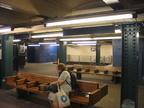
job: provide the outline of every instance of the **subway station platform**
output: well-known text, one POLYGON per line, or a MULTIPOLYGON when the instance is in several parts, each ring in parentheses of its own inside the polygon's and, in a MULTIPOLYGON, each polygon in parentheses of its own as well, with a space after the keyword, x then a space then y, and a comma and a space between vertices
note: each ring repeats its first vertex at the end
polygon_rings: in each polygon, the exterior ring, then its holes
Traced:
MULTIPOLYGON (((46 96, 34 94, 29 96, 30 97, 25 97, 21 99, 17 99, 16 96, 15 88, 8 90, 6 90, 0 89, 0 108, 50 108, 50 104, 48 101, 46 96)), ((107 95, 103 98, 97 103, 94 106, 90 107, 83 107, 86 108, 120 108, 120 101, 121 85, 120 83, 116 84, 115 84, 111 81, 111 77, 109 76, 91 75, 84 74, 82 78, 82 80, 85 80, 98 82, 101 84, 99 85, 108 84, 109 86, 108 91, 108 95, 107 95)), ((58 76, 58 74, 56 70, 56 64, 50 63, 26 63, 25 67, 20 69, 19 68, 19 72, 26 72, 39 74, 53 76, 58 76)), ((144 96, 144 86, 140 86, 139 84, 138 91, 138 108, 144 108, 144 102, 143 104, 144 96)), ((16 72, 15 73, 16 75, 16 72)))

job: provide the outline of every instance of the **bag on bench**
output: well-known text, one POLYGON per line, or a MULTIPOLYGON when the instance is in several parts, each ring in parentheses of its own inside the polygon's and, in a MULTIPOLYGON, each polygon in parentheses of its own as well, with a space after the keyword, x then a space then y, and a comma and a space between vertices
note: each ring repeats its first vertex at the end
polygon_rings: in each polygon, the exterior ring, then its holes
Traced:
POLYGON ((52 92, 57 93, 58 91, 57 85, 53 84, 51 85, 46 85, 42 87, 43 92, 50 93, 48 92, 52 92))

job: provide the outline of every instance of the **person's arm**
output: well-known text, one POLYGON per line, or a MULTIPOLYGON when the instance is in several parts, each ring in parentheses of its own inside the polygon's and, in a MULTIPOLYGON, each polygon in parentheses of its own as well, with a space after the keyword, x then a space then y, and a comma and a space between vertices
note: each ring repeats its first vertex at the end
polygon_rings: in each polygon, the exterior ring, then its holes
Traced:
POLYGON ((58 79, 58 80, 51 83, 50 84, 50 85, 55 84, 57 84, 57 82, 59 86, 60 85, 65 81, 61 79, 58 79))
POLYGON ((61 85, 66 79, 68 75, 68 73, 64 72, 62 72, 62 73, 58 79, 57 81, 51 83, 50 85, 53 84, 57 84, 58 82, 58 85, 61 85))

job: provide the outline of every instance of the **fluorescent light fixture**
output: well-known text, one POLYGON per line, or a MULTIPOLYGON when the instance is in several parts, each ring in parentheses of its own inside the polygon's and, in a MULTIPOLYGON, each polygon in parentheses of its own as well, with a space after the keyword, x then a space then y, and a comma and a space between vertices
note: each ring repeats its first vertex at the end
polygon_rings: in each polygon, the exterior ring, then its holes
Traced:
POLYGON ((75 42, 71 42, 74 44, 87 44, 92 43, 90 44, 94 43, 93 44, 97 43, 97 41, 78 41, 80 42, 77 41, 75 42))
POLYGON ((8 32, 11 31, 11 27, 4 27, 0 28, 0 33, 8 32))
POLYGON ((53 33, 49 33, 36 35, 32 35, 32 38, 39 38, 52 37, 56 37, 63 36, 63 33, 61 32, 55 32, 53 33))
POLYGON ((136 35, 137 37, 138 39, 139 37, 139 33, 138 31, 136 35))
POLYGON ((42 45, 46 45, 49 44, 47 45, 53 44, 57 44, 57 42, 45 42, 41 43, 38 43, 42 45))
POLYGON ((20 42, 22 40, 18 39, 14 39, 13 42, 20 42))
POLYGON ((115 33, 121 33, 121 29, 115 29, 115 33))
POLYGON ((116 0, 103 0, 105 3, 110 4, 118 3, 120 1, 116 0))
POLYGON ((91 38, 62 38, 64 39, 60 39, 60 41, 70 41, 83 40, 91 40, 91 38))
POLYGON ((13 10, 12 7, 6 4, 2 3, 0 3, 0 7, 3 8, 10 10, 13 10))
POLYGON ((59 44, 50 44, 50 46, 59 46, 59 44))
POLYGON ((29 44, 31 45, 27 45, 31 47, 40 46, 39 44, 29 44))
POLYGON ((86 46, 93 45, 97 45, 93 43, 88 43, 90 44, 77 44, 77 45, 82 46, 86 46))
POLYGON ((118 37, 100 37, 92 38, 95 40, 100 40, 113 39, 121 39, 121 36, 116 36, 118 37))
POLYGON ((133 15, 131 14, 121 14, 117 15, 113 15, 98 17, 84 18, 72 20, 61 21, 57 22, 51 22, 46 24, 46 27, 60 26, 65 25, 77 24, 86 23, 95 22, 106 21, 119 20, 133 18, 133 15))

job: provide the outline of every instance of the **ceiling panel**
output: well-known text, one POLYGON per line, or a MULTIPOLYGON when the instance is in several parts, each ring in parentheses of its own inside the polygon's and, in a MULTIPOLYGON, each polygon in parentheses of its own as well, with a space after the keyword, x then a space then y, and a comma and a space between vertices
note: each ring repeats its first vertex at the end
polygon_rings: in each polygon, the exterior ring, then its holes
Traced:
MULTIPOLYGON (((68 7, 72 9, 77 9, 77 8, 82 6, 86 4, 93 3, 97 2, 97 5, 99 1, 103 1, 102 0, 46 0, 49 1, 53 1, 57 2, 57 3, 68 7)), ((103 2, 103 3, 104 3, 105 2, 103 2)))
POLYGON ((0 4, 1 3, 11 6, 13 8, 14 8, 15 11, 25 12, 26 13, 27 11, 27 14, 39 14, 38 10, 36 8, 33 4, 33 2, 30 2, 33 0, 0 0, 0 4))
POLYGON ((33 2, 33 6, 35 6, 37 10, 39 13, 39 14, 44 15, 50 17, 62 17, 66 14, 72 10, 68 7, 64 5, 59 4, 56 2, 57 3, 53 2, 50 1, 49 3, 47 0, 32 0, 33 2))
MULTIPOLYGON (((92 12, 94 8, 97 8, 98 11, 98 7, 107 5, 101 0, 0 0, 0 6, 5 5, 6 5, 13 9, 12 10, 6 9, 0 9, 1 16, 0 20, 0 24, 10 25, 13 24, 18 24, 26 22, 30 22, 34 21, 35 16, 39 15, 44 16, 50 17, 53 18, 59 17, 63 17, 67 15, 74 15, 79 14, 90 13, 92 12), (75 14, 73 14, 75 10, 76 13, 76 10, 84 10, 86 9, 92 9, 92 10, 84 11, 80 11, 75 14)), ((38 20, 42 20, 40 19, 38 18, 38 20)))
POLYGON ((122 5, 127 9, 134 8, 136 8, 144 6, 144 0, 119 0, 122 5))
POLYGON ((3 25, 10 25, 19 23, 30 22, 31 16, 32 15, 27 15, 17 12, 12 12, 12 11, 1 8, 0 9, 0 16, 1 14, 0 19, 0 24, 3 25))

